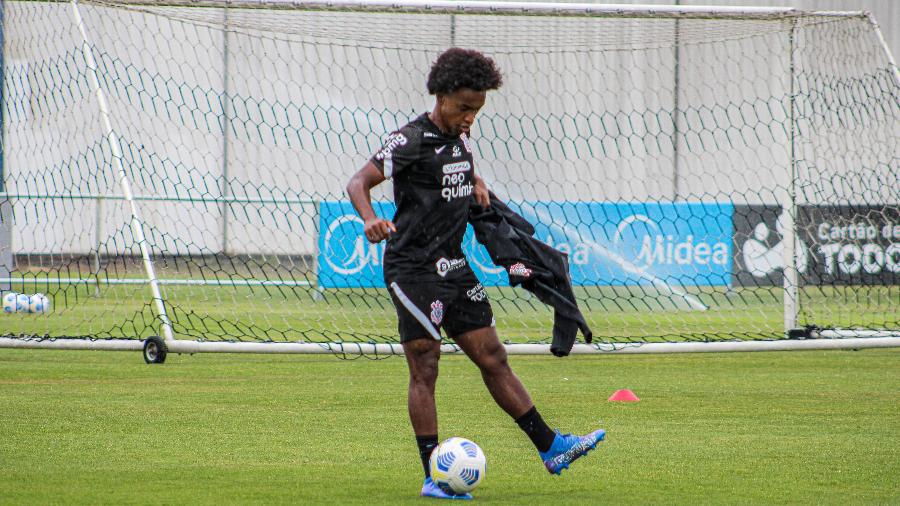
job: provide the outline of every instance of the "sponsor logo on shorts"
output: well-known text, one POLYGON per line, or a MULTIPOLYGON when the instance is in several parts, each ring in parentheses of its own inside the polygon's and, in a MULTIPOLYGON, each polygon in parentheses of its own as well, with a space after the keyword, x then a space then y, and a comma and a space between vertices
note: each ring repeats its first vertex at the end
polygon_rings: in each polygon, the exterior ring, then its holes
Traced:
POLYGON ((442 277, 445 277, 447 273, 460 268, 466 265, 466 258, 453 259, 449 259, 442 257, 436 261, 435 265, 437 274, 442 277))
POLYGON ((479 302, 487 299, 487 294, 484 288, 480 282, 466 292, 467 297, 474 302, 479 302))
POLYGON ((532 270, 527 268, 524 264, 520 263, 516 263, 509 267, 509 274, 527 278, 531 276, 532 270))
POLYGON ((431 322, 436 325, 440 325, 443 317, 444 311, 443 304, 440 300, 436 300, 430 304, 431 309, 430 318, 431 322))

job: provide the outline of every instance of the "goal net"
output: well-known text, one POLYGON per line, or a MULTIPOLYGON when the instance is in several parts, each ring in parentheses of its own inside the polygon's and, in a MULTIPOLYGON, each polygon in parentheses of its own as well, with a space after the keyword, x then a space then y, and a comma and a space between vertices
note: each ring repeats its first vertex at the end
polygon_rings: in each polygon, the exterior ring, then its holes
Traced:
MULTIPOLYGON (((492 190, 536 226, 536 237, 567 253, 576 296, 601 350, 652 343, 780 340, 795 337, 887 335, 900 332, 900 80, 874 22, 862 13, 812 13, 785 9, 606 7, 579 10, 543 4, 527 9, 501 3, 451 7, 449 3, 273 2, 3 1, 2 154, 0 185, 0 288, 5 293, 47 294, 51 308, 33 312, 13 306, 0 320, 0 333, 10 341, 84 339, 112 342, 162 336, 169 340, 306 343, 397 343, 395 312, 381 277, 382 245, 369 245, 343 190, 349 178, 384 142, 386 135, 433 106, 424 79, 437 54, 452 46, 480 49, 496 61, 504 74, 504 87, 491 94, 471 133, 477 168, 492 190)), ((506 272, 494 266, 470 233, 464 244, 469 263, 488 290, 501 336, 512 343, 548 343, 554 312, 520 289, 509 287, 506 272)), ((389 181, 372 195, 382 217, 393 214, 389 181)))

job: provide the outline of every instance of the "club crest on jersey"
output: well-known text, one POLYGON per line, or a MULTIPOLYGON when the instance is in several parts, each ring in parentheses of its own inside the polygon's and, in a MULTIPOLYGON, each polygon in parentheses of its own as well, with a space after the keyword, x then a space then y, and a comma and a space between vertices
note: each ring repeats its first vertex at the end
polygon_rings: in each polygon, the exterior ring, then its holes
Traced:
POLYGON ((509 268, 509 274, 527 278, 531 276, 532 270, 527 268, 522 262, 511 265, 509 268))
POLYGON ((461 156, 461 151, 458 145, 453 145, 452 152, 452 157, 457 157, 461 156))
POLYGON ((444 311, 443 304, 440 300, 436 300, 430 304, 431 309, 430 318, 431 322, 436 325, 440 325, 443 317, 444 311))
POLYGON ((378 160, 383 160, 390 157, 393 150, 400 146, 406 145, 408 141, 405 135, 399 132, 395 132, 388 137, 388 139, 382 149, 376 154, 375 158, 378 160))

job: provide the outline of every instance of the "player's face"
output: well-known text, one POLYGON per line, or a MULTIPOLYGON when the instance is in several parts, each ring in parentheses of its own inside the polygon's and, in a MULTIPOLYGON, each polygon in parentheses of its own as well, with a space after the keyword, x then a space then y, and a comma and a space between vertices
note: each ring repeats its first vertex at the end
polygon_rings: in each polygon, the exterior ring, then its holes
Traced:
POLYGON ((447 133, 453 136, 457 136, 464 132, 468 135, 471 127, 474 123, 476 115, 485 103, 486 91, 475 91, 466 87, 449 94, 438 95, 437 99, 443 126, 448 129, 447 133))

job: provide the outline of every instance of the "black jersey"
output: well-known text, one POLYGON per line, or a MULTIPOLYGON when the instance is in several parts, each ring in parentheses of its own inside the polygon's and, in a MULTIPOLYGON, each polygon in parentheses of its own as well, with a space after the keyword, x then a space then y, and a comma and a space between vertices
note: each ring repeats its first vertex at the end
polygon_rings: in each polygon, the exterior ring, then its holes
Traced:
POLYGON ((462 250, 462 242, 467 223, 469 205, 474 193, 474 164, 468 138, 465 133, 455 137, 446 136, 426 115, 422 115, 389 136, 385 144, 370 160, 383 172, 385 178, 393 178, 396 213, 392 219, 398 230, 388 238, 384 258, 384 273, 386 282, 403 281, 453 280, 470 270, 462 250))

